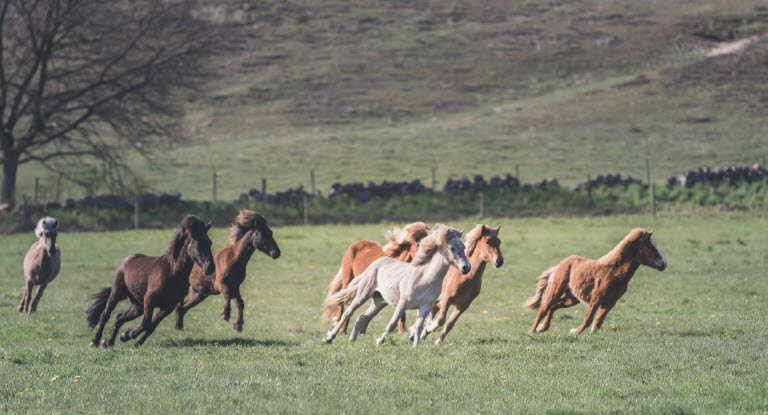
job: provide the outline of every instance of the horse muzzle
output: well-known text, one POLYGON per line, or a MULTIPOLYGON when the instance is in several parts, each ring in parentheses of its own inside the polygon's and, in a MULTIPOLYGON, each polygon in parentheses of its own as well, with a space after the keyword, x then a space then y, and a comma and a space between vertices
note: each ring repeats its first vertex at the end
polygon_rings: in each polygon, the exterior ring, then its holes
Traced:
POLYGON ((280 249, 274 249, 276 250, 272 250, 269 252, 269 256, 274 260, 274 259, 278 259, 281 255, 281 253, 280 249))
POLYGON ((471 268, 471 267, 468 263, 467 265, 463 265, 460 270, 460 272, 464 275, 468 274, 471 268))
POLYGON ((667 263, 665 262, 664 262, 656 267, 656 269, 659 271, 664 271, 667 267, 667 263))
POLYGON ((494 266, 497 268, 501 267, 503 265, 504 261, 502 257, 497 257, 494 262, 494 266))

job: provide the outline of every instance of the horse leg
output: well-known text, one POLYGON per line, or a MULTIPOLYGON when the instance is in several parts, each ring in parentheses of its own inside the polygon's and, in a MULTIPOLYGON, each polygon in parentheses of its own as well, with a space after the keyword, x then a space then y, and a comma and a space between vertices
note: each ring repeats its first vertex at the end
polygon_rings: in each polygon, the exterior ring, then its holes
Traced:
POLYGON ((419 308, 416 321, 414 324, 414 333, 413 346, 415 347, 419 345, 421 338, 422 332, 424 328, 424 320, 429 314, 432 308, 432 304, 428 304, 419 308))
POLYGON ((542 332, 548 330, 550 323, 552 317, 555 311, 561 308, 565 308, 573 306, 581 302, 569 293, 566 291, 566 297, 559 299, 550 309, 546 315, 544 319, 539 325, 537 329, 538 332, 542 332))
POLYGON ((328 332, 321 342, 326 343, 331 343, 340 331, 342 325, 349 319, 353 312, 363 304, 371 295, 371 293, 359 291, 363 289, 362 288, 357 292, 356 296, 349 305, 342 315, 341 320, 339 320, 329 332, 328 332))
POLYGON ((358 317, 356 323, 352 332, 349 339, 350 342, 354 342, 358 336, 362 327, 366 327, 370 320, 384 308, 388 305, 381 296, 376 296, 375 294, 368 309, 358 317))
POLYGON ((422 336, 422 340, 424 339, 431 333, 441 326, 445 324, 446 316, 449 306, 447 297, 446 299, 441 299, 441 301, 433 306, 431 312, 431 318, 429 319, 429 323, 424 331, 422 336))
POLYGON ((436 345, 440 345, 444 340, 446 336, 452 329, 456 322, 458 318, 468 307, 468 306, 464 307, 455 307, 452 314, 446 323, 441 333, 438 338, 435 342, 436 345))
POLYGON ((566 288, 566 281, 562 280, 558 281, 553 274, 542 298, 541 304, 533 325, 529 331, 529 333, 540 332, 544 331, 543 327, 539 331, 539 324, 552 308, 560 302, 560 298, 565 290, 566 288))
POLYGON ((613 307, 615 305, 615 301, 614 303, 606 304, 602 305, 600 309, 597 313, 595 320, 591 328, 590 333, 593 333, 599 329, 608 313, 613 307))
POLYGON ((172 310, 160 309, 153 318, 150 325, 144 332, 141 338, 134 344, 133 349, 137 348, 142 345, 145 341, 154 331, 159 324, 166 316, 170 314, 172 310))
POLYGON ((242 329, 244 321, 243 317, 244 305, 244 301, 242 298, 238 288, 236 291, 235 300, 238 312, 238 316, 236 321, 233 325, 233 328, 238 332, 242 332, 242 329))
POLYGON ((111 314, 118 302, 116 290, 113 285, 112 290, 105 306, 105 308, 102 312, 100 316, 99 322, 99 326, 95 335, 90 344, 90 346, 96 346, 100 344, 106 348, 106 346, 103 341, 100 342, 107 320, 108 321, 111 314))
POLYGON ((208 297, 193 289, 192 288, 192 293, 189 299, 185 302, 181 303, 176 307, 175 312, 175 328, 178 330, 183 330, 184 326, 183 321, 185 315, 187 311, 201 302, 208 297))
POLYGON ((403 333, 405 331, 406 319, 406 315, 404 312, 403 315, 400 317, 398 325, 399 333, 403 333))
POLYGON ((110 337, 105 344, 106 347, 110 347, 114 345, 118 333, 123 324, 129 321, 133 320, 139 316, 143 313, 143 308, 138 304, 132 303, 130 308, 126 312, 119 314, 116 318, 110 337))
POLYGON ((144 302, 143 308, 144 308, 143 318, 141 324, 137 329, 129 330, 123 333, 120 337, 121 341, 125 342, 129 340, 135 339, 141 334, 147 330, 151 328, 154 309, 155 308, 153 304, 149 295, 145 295, 144 302))
POLYGON ((231 302, 232 296, 227 286, 223 286, 218 289, 224 297, 225 306, 222 311, 221 318, 226 321, 229 321, 231 313, 231 302))
POLYGON ((397 324, 400 317, 405 311, 405 306, 406 302, 404 297, 401 297, 395 309, 395 311, 391 319, 388 323, 383 334, 377 340, 377 345, 380 345, 385 339, 388 333, 392 331, 397 324))
POLYGON ((31 280, 25 280, 25 287, 23 295, 20 303, 17 310, 19 312, 26 312, 27 307, 27 303, 31 294, 34 285, 31 280))
POLYGON ((36 311, 36 308, 38 303, 42 296, 44 291, 47 286, 47 283, 44 283, 37 286, 36 292, 30 304, 29 308, 29 312, 32 313, 36 311))
POLYGON ((571 331, 568 333, 574 336, 578 336, 585 328, 591 324, 595 314, 598 308, 598 304, 596 299, 594 299, 589 305, 585 318, 582 324, 577 328, 569 330, 571 331))

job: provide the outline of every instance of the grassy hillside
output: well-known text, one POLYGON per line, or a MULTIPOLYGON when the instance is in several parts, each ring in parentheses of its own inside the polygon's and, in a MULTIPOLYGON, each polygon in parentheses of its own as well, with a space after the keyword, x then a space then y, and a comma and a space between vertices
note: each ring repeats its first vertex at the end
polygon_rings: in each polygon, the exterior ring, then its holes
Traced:
MULTIPOLYGON (((231 50, 216 62, 223 75, 184 105, 188 111, 186 124, 192 139, 187 147, 157 149, 154 165, 135 159, 134 168, 158 191, 177 191, 192 199, 209 199, 212 169, 220 172, 219 197, 230 200, 268 177, 271 190, 302 184, 309 187, 309 168, 316 168, 318 187, 325 191, 333 181, 430 180, 430 169, 436 166, 439 182, 450 176, 511 173, 518 164, 523 181, 553 176, 566 183, 583 179, 586 174, 613 172, 643 176, 645 159, 652 159, 654 180, 704 165, 752 164, 768 152, 765 120, 768 44, 763 36, 738 53, 706 58, 706 52, 720 43, 768 33, 768 10, 762 1, 739 0, 733 2, 601 1, 585 0, 563 3, 462 1, 446 2, 230 1, 201 6, 201 15, 231 27, 231 50)), ((21 170, 19 193, 30 193, 34 176, 45 174, 31 166, 21 170)), ((43 178, 45 189, 53 189, 54 178, 43 178)), ((78 192, 70 186, 63 193, 78 192)))
MULTIPOLYGON (((109 351, 87 348, 91 335, 83 317, 88 295, 109 284, 115 268, 129 252, 160 253, 172 237, 170 230, 81 234, 63 233, 58 236, 64 262, 60 276, 50 284, 34 316, 16 314, 22 286, 21 259, 33 237, 23 234, 4 236, 0 260, 0 322, 4 335, 0 347, 0 411, 14 413, 132 412, 241 413, 263 412, 428 413, 446 411, 496 413, 584 412, 589 413, 711 413, 768 411, 765 388, 768 377, 765 316, 768 312, 765 252, 767 217, 725 213, 704 216, 661 216, 653 223, 649 216, 620 216, 596 218, 545 218, 485 221, 492 225, 501 224, 503 268, 487 268, 481 294, 439 348, 428 342, 415 350, 395 333, 379 348, 374 341, 392 312, 390 306, 372 321, 368 334, 352 345, 341 336, 332 346, 319 344, 327 326, 320 323, 321 301, 348 243, 361 238, 379 239, 387 225, 287 227, 274 230, 283 255, 275 262, 260 254, 253 256, 243 288, 246 305, 244 332, 238 333, 220 319, 221 297, 212 297, 187 314, 185 332, 175 331, 167 318, 142 348, 134 351, 122 342, 109 351), (538 274, 571 253, 596 258, 609 250, 633 226, 653 227, 655 240, 670 265, 664 272, 641 268, 599 332, 572 339, 567 333, 584 317, 584 305, 558 311, 549 332, 533 336, 526 335, 534 316, 520 305, 533 292, 538 274)), ((226 229, 215 229, 210 233, 217 248, 226 240, 226 229)), ((472 227, 472 219, 451 225, 472 227)), ((121 302, 116 313, 128 307, 121 302)))

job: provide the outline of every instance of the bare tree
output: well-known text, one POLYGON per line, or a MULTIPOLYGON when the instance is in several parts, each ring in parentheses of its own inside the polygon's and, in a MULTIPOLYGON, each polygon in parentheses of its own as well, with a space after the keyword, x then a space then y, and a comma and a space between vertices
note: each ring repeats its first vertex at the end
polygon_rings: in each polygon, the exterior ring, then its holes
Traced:
POLYGON ((120 183, 125 154, 131 149, 147 154, 155 145, 183 137, 180 122, 181 109, 175 95, 197 84, 206 73, 204 64, 216 49, 218 37, 211 26, 192 17, 194 3, 187 0, 0 0, 0 148, 3 173, 0 203, 13 203, 18 168, 25 163, 36 162, 78 181, 66 166, 74 161, 90 163, 101 166, 105 179, 120 183))

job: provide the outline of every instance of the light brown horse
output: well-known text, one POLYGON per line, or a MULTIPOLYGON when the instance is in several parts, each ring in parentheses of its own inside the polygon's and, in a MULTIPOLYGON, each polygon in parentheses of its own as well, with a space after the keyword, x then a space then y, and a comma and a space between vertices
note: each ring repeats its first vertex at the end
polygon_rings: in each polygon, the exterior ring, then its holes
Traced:
POLYGON ((568 257, 559 264, 544 271, 538 279, 536 294, 525 302, 524 306, 530 310, 539 309, 530 333, 547 331, 553 314, 557 309, 573 306, 583 301, 588 307, 585 319, 579 327, 571 330, 570 335, 578 335, 592 323, 591 332, 598 330, 602 324, 607 314, 626 291, 630 280, 641 264, 662 271, 668 266, 666 261, 651 238, 653 231, 637 228, 631 231, 617 246, 597 261, 574 255, 568 257))
MULTIPOLYGON (((347 287, 353 279, 360 275, 367 267, 377 259, 386 256, 410 263, 418 250, 419 242, 430 233, 428 226, 422 222, 414 222, 401 229, 396 227, 386 233, 387 245, 383 246, 378 241, 366 240, 361 240, 354 243, 348 248, 342 260, 340 270, 330 283, 327 298, 347 287)), ((344 306, 327 305, 324 310, 323 321, 333 320, 333 325, 342 317, 344 306)), ((399 331, 403 332, 405 328, 405 313, 399 321, 399 331)), ((345 333, 347 326, 346 321, 340 330, 345 333)), ((363 334, 367 327, 362 327, 363 334)))
POLYGON ((57 234, 57 222, 54 218, 47 216, 38 220, 35 230, 35 235, 40 239, 32 245, 25 256, 23 264, 25 283, 25 290, 18 308, 19 312, 31 313, 36 311, 37 305, 46 287, 59 273, 61 264, 60 251, 56 244, 57 234), (34 285, 38 286, 33 299, 32 294, 34 285))
POLYGON ((471 303, 481 292, 482 278, 487 263, 492 263, 497 269, 504 263, 500 248, 500 240, 498 236, 500 225, 495 228, 491 228, 482 224, 478 224, 465 236, 465 252, 471 264, 471 271, 464 276, 456 268, 451 268, 443 283, 440 298, 432 308, 430 321, 422 335, 422 339, 426 338, 429 333, 444 325, 443 330, 435 342, 437 346, 442 343, 455 324, 460 315, 467 310, 471 303), (455 307, 446 324, 447 310, 451 306, 455 307))
POLYGON ((267 225, 266 219, 256 211, 242 210, 234 220, 230 233, 230 243, 221 250, 212 250, 216 267, 215 275, 206 275, 201 266, 195 265, 189 277, 192 293, 188 300, 176 308, 176 329, 183 330, 183 317, 188 310, 201 302, 210 295, 222 294, 226 302, 221 316, 225 321, 229 321, 231 309, 230 302, 234 298, 238 311, 238 317, 233 326, 236 331, 242 331, 244 302, 241 296, 240 287, 246 276, 246 267, 253 253, 257 250, 269 255, 273 259, 279 258, 281 252, 273 237, 273 233, 267 225))
POLYGON ((144 334, 133 346, 138 347, 152 334, 163 318, 172 312, 189 292, 189 276, 194 264, 198 264, 209 274, 215 272, 215 266, 211 250, 211 242, 207 234, 212 223, 205 224, 198 216, 188 215, 182 221, 171 243, 163 256, 155 257, 138 254, 128 256, 117 269, 111 287, 106 287, 91 297, 95 300, 86 313, 89 327, 99 326, 90 346, 96 346, 100 344, 105 347, 113 346, 119 329, 126 322, 144 315, 140 328, 127 331, 119 337, 124 342, 144 334), (127 311, 117 316, 110 339, 100 341, 105 325, 117 303, 127 297, 132 305, 127 311), (159 310, 153 319, 153 312, 156 306, 159 310))

